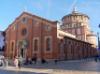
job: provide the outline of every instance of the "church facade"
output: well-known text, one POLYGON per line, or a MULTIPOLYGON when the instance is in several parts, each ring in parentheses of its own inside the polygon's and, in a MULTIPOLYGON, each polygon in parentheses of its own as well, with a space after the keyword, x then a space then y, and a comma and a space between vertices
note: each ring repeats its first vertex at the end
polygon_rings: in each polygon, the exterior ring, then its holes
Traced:
POLYGON ((38 58, 36 59, 43 59, 41 58, 48 59, 78 59, 86 57, 91 57, 97 55, 97 52, 95 47, 92 46, 94 45, 85 41, 79 40, 77 40, 76 36, 61 29, 58 30, 57 25, 58 22, 56 21, 51 21, 35 15, 33 15, 27 12, 23 12, 19 17, 15 19, 15 21, 11 24, 9 26, 5 31, 6 34, 5 39, 5 51, 4 55, 9 58, 15 58, 16 56, 24 58, 31 58, 35 56, 38 58), (77 43, 77 47, 76 45, 77 43))
POLYGON ((5 53, 7 57, 14 58, 15 56, 19 56, 24 58, 27 57, 37 56, 37 58, 46 58, 50 59, 57 58, 58 54, 56 53, 58 53, 57 40, 57 32, 56 21, 50 21, 34 15, 32 15, 28 13, 24 12, 6 29, 6 49, 5 53))

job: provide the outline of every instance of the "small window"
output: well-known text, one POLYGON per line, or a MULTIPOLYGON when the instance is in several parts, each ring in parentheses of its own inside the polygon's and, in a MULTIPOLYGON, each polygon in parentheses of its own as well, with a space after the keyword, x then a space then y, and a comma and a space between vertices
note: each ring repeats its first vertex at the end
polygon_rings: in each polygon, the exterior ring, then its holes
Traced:
POLYGON ((26 17, 23 17, 22 22, 26 24, 28 20, 26 17))
POLYGON ((81 17, 82 21, 84 17, 82 15, 81 17))
POLYGON ((79 28, 78 27, 77 32, 78 35, 81 34, 81 29, 79 28))
POLYGON ((38 49, 38 40, 36 38, 34 41, 34 51, 37 51, 38 49))
POLYGON ((37 21, 33 19, 32 22, 33 25, 36 24, 37 21))
POLYGON ((75 29, 73 29, 72 32, 72 34, 76 35, 75 34, 75 29))
POLYGON ((51 50, 51 40, 52 39, 48 38, 46 40, 46 50, 49 51, 51 50))
POLYGON ((13 30, 17 29, 16 28, 16 26, 13 26, 13 30))
POLYGON ((51 31, 51 26, 47 25, 44 26, 46 31, 51 31))
POLYGON ((25 28, 23 28, 21 32, 21 33, 24 37, 27 33, 27 29, 25 28))
POLYGON ((61 25, 61 29, 65 29, 65 26, 63 25, 61 25))

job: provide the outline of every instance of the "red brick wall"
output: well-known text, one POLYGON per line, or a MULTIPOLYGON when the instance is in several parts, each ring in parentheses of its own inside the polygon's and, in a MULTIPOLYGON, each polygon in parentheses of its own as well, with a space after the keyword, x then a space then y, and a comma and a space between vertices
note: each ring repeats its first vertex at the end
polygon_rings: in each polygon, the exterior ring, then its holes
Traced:
POLYGON ((57 24, 56 22, 52 22, 41 18, 35 16, 31 16, 26 14, 23 14, 19 17, 7 28, 6 33, 6 49, 5 53, 7 57, 13 58, 17 53, 18 47, 17 42, 20 40, 27 39, 29 43, 29 45, 27 49, 27 54, 26 52, 27 57, 31 57, 30 58, 35 54, 37 54, 37 57, 40 58, 54 59, 57 58, 58 54, 57 41, 57 24), (51 36, 52 38, 52 52, 46 52, 44 48, 45 44, 44 46, 45 42, 44 44, 45 40, 44 42, 46 36, 51 36), (39 52, 33 52, 33 38, 34 38, 37 37, 39 38, 39 52), (21 32, 23 28, 26 28, 27 29, 27 33, 24 37, 21 33, 21 32), (51 30, 49 31, 45 30, 45 26, 47 26, 48 24, 51 28, 51 30), (23 23, 22 20, 25 16, 28 20, 27 19, 27 23, 23 23), (11 48, 11 44, 12 40, 14 43, 14 48, 12 52, 11 48), (15 30, 14 28, 15 26, 15 30), (11 54, 12 53, 14 54, 11 54))
POLYGON ((67 37, 65 37, 64 42, 64 49, 65 59, 78 59, 85 58, 92 57, 96 55, 97 55, 97 51, 96 48, 93 48, 92 45, 86 42, 81 41, 67 37), (93 54, 93 52, 94 52, 94 53, 93 54))

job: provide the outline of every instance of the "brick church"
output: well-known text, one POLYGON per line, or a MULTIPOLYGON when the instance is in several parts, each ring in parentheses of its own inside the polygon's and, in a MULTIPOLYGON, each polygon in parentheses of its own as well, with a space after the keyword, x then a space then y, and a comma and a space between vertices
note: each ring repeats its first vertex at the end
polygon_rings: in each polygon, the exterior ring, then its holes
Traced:
MULTIPOLYGON (((20 16, 15 19, 15 21, 13 21, 5 31, 6 34, 5 39, 5 51, 4 55, 9 58, 15 58, 16 56, 24 58, 29 57, 27 58, 31 58, 35 56, 38 58, 36 59, 43 59, 41 58, 48 59, 78 59, 91 57, 97 55, 96 47, 95 46, 93 42, 93 44, 87 41, 82 38, 82 41, 81 38, 79 40, 79 36, 77 36, 74 34, 66 30, 69 28, 65 29, 65 28, 63 29, 57 26, 60 24, 56 21, 51 21, 38 16, 32 14, 27 12, 23 12, 20 16)), ((64 25, 65 27, 65 23, 63 22, 62 26, 64 25)), ((83 15, 82 15, 83 18, 85 16, 83 15)), ((77 15, 79 16, 81 17, 81 15, 77 15)), ((70 18, 69 15, 68 18, 70 18)), ((65 18, 64 16, 63 20, 65 18)), ((86 35, 85 32, 84 34, 86 35)), ((83 37, 83 35, 81 36, 83 37)))

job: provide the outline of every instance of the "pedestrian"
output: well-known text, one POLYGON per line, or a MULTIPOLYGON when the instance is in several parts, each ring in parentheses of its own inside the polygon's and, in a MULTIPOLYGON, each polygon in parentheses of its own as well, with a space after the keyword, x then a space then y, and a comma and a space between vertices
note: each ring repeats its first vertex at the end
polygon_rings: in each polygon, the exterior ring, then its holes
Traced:
POLYGON ((42 64, 47 63, 49 63, 43 58, 42 57, 41 62, 42 64))
POLYGON ((14 62, 15 67, 18 68, 18 57, 15 57, 14 62))
POLYGON ((26 57, 26 59, 24 63, 24 65, 28 65, 28 57, 26 57))
POLYGON ((3 61, 5 67, 6 65, 6 60, 4 56, 3 61))
POLYGON ((37 58, 35 54, 32 58, 32 62, 33 60, 35 65, 37 61, 37 58))
POLYGON ((8 59, 6 57, 5 62, 6 60, 6 67, 8 67, 8 59))
POLYGON ((19 59, 18 60, 18 66, 19 70, 21 67, 21 63, 19 59))
POLYGON ((95 62, 97 62, 97 57, 94 58, 95 62))
POLYGON ((58 60, 54 60, 55 64, 57 64, 58 60))
POLYGON ((3 65, 3 60, 0 59, 0 67, 4 66, 3 65))

